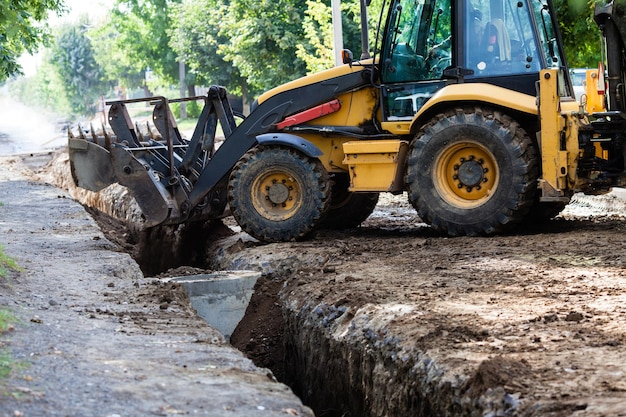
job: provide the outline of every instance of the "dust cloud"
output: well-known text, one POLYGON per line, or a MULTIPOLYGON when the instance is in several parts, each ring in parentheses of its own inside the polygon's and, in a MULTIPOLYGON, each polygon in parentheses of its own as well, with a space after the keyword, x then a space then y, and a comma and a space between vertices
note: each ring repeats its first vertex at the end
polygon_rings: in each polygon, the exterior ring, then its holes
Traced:
POLYGON ((41 152, 57 149, 66 144, 67 138, 65 131, 66 123, 52 115, 40 110, 34 109, 23 104, 0 91, 0 156, 41 152))

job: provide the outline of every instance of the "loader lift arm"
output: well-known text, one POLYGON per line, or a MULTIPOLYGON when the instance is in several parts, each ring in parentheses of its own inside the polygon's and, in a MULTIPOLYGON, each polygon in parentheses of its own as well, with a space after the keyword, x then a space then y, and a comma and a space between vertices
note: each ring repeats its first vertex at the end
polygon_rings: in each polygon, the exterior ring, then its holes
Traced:
POLYGON ((70 158, 74 180, 78 186, 97 192, 115 181, 127 187, 136 200, 145 217, 145 225, 149 227, 161 224, 176 224, 188 221, 197 221, 221 217, 227 204, 226 194, 228 175, 239 159, 255 145, 266 143, 279 144, 293 148, 311 157, 319 156, 318 149, 312 144, 299 136, 280 132, 276 125, 287 117, 337 98, 341 94, 358 88, 371 82, 371 67, 355 65, 350 72, 318 82, 301 85, 277 92, 255 106, 251 114, 237 126, 234 113, 226 97, 226 88, 212 85, 206 97, 196 97, 169 101, 163 97, 108 102, 111 106, 108 121, 115 135, 93 136, 90 141, 82 132, 77 138, 68 131, 70 158), (203 109, 190 141, 182 138, 168 104, 184 100, 205 100, 203 109), (147 100, 154 105, 153 121, 160 135, 150 133, 146 136, 131 122, 125 104, 147 100), (224 142, 216 150, 215 139, 218 122, 224 134, 224 142))

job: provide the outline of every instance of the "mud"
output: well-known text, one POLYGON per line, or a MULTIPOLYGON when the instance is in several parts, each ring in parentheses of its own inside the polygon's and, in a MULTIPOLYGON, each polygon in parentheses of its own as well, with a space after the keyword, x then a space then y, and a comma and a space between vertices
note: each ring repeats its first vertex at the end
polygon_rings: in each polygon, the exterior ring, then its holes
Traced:
MULTIPOLYGON (((319 416, 610 416, 626 415, 626 333, 626 271, 624 205, 619 193, 595 198, 577 196, 558 218, 547 223, 526 226, 514 234, 484 238, 439 236, 422 223, 403 196, 382 198, 374 214, 361 227, 345 231, 320 231, 307 242, 262 244, 241 233, 228 217, 223 223, 232 231, 224 234, 206 247, 205 257, 197 256, 191 266, 203 269, 255 269, 264 273, 245 319, 233 336, 233 343, 248 353, 256 363, 273 368, 319 416)), ((120 233, 127 250, 138 247, 132 231, 120 233)))

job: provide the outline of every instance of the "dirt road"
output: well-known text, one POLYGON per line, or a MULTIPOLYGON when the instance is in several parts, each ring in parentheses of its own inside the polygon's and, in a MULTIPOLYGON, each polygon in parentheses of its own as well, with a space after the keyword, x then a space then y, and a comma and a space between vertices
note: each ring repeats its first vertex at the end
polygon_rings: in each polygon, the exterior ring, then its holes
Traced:
MULTIPOLYGON (((295 243, 261 244, 241 233, 216 240, 195 267, 214 269, 257 269, 265 275, 234 341, 259 364, 279 370, 282 378, 321 416, 626 416, 626 272, 624 202, 617 194, 594 199, 577 197, 558 219, 542 225, 527 225, 515 234, 485 238, 450 238, 434 234, 416 215, 402 196, 383 199, 374 214, 359 228, 342 232, 321 231, 309 240, 295 243)), ((140 317, 146 311, 122 290, 114 298, 120 303, 133 302, 140 317)), ((129 236, 117 235, 122 246, 133 247, 129 236)), ((82 284, 84 293, 94 292, 92 285, 82 284)), ((231 218, 224 221, 238 232, 231 218)), ((123 279, 114 281, 115 288, 122 285, 123 279)))
POLYGON ((267 369, 260 369, 229 345, 222 335, 202 321, 191 308, 181 287, 144 276, 134 260, 106 238, 86 211, 62 190, 40 182, 15 158, 0 158, 0 241, 5 253, 15 259, 23 269, 0 279, 0 309, 12 311, 18 320, 13 331, 0 335, 0 361, 10 360, 14 369, 8 379, 0 379, 0 417, 117 417, 191 415, 216 416, 309 416, 313 415, 285 385, 277 383, 267 369))

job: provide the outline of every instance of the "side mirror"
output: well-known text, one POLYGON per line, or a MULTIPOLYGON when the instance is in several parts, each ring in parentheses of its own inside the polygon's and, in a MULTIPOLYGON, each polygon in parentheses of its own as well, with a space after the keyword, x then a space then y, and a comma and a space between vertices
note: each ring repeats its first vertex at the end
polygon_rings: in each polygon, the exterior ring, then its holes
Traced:
POLYGON ((348 49, 343 49, 341 52, 342 60, 343 64, 349 64, 351 65, 354 60, 352 51, 351 51, 348 49))

